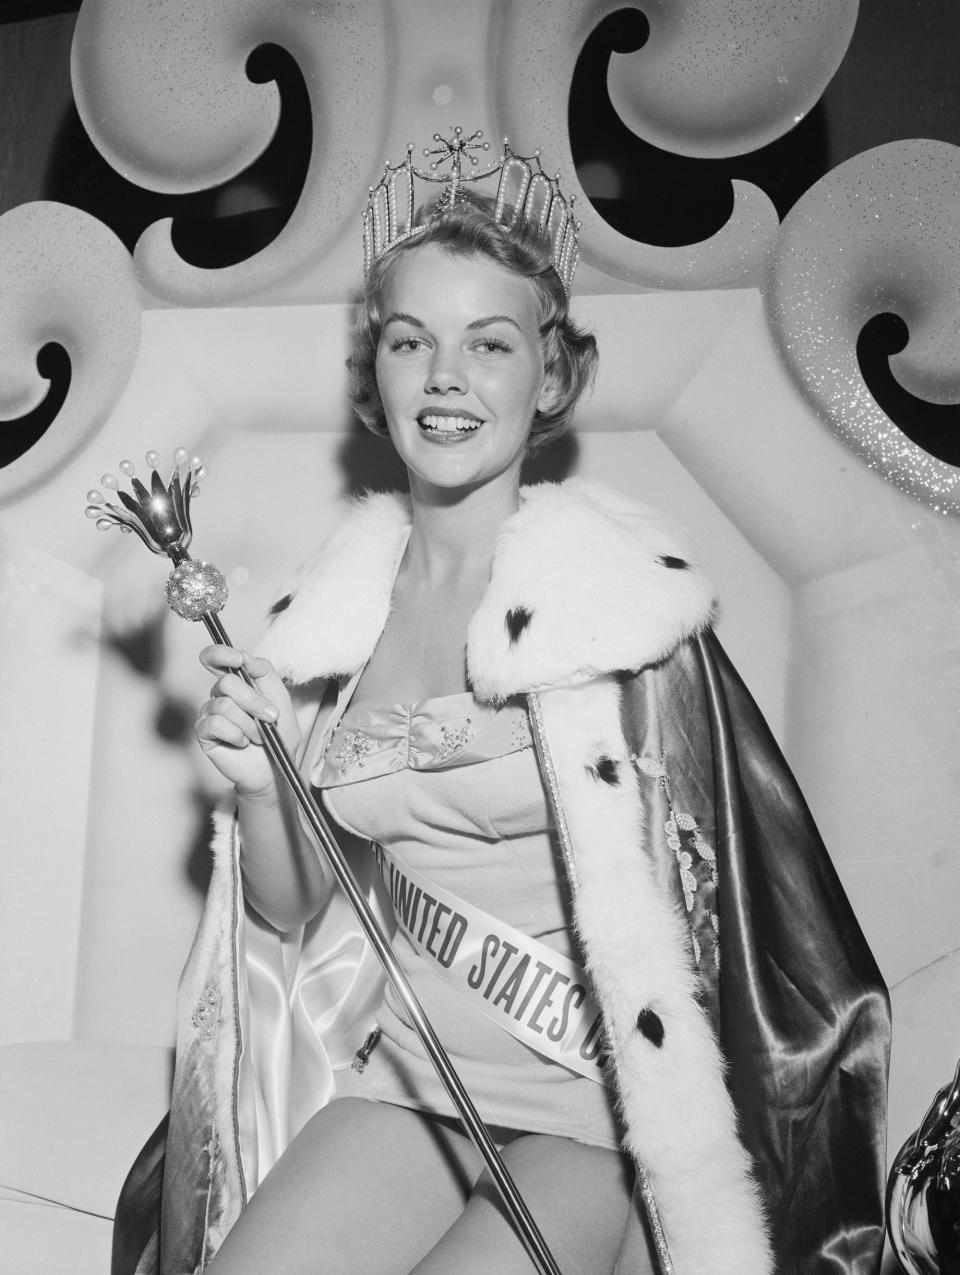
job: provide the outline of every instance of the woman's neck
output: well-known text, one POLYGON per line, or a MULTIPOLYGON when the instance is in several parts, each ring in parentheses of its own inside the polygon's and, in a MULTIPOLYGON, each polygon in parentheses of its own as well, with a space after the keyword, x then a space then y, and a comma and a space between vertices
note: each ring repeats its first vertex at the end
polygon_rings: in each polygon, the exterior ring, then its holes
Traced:
POLYGON ((488 574, 497 536, 503 524, 520 506, 518 477, 512 473, 466 492, 449 493, 432 487, 425 489, 411 476, 412 527, 402 569, 410 582, 429 587, 488 574))

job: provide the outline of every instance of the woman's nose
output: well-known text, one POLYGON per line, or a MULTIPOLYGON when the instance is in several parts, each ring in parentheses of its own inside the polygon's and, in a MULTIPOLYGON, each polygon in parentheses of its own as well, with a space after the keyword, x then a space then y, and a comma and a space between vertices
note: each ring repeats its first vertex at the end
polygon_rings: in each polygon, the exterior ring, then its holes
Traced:
POLYGON ((467 387, 466 372, 458 350, 436 346, 429 366, 426 389, 429 393, 464 393, 467 387))

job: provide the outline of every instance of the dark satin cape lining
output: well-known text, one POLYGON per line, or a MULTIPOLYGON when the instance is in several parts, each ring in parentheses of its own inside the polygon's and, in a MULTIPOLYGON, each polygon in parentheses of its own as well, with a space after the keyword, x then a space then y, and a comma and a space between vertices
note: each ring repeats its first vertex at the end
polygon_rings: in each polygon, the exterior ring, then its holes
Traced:
MULTIPOLYGON (((778 1275, 866 1275, 879 1270, 883 1238, 883 1186, 886 1174, 886 1090, 890 1023, 887 991, 798 787, 762 717, 713 633, 706 633, 649 675, 625 681, 624 724, 638 721, 656 699, 660 741, 671 778, 673 807, 695 812, 703 834, 717 850, 720 975, 707 995, 729 1067, 727 1083, 739 1114, 741 1137, 753 1156, 774 1238, 778 1275)), ((650 829, 655 854, 673 857, 668 847, 657 846, 656 829, 650 829)))

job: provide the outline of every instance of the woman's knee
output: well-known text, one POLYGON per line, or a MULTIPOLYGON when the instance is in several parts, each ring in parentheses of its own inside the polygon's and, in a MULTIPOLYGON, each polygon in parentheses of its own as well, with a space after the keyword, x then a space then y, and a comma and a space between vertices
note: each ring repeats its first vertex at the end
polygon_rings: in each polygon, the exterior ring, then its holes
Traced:
POLYGON ((269 1269, 316 1274, 349 1270, 408 1271, 460 1214, 479 1171, 475 1152, 461 1133, 420 1113, 356 1098, 343 1098, 322 1109, 304 1127, 264 1179, 218 1253, 212 1270, 218 1275, 249 1275, 269 1269))
MULTIPOLYGON (((614 1268, 631 1205, 634 1175, 631 1161, 619 1152, 549 1135, 523 1135, 503 1149, 503 1160, 564 1275, 599 1275, 614 1268)), ((416 1268, 415 1275, 477 1275, 493 1269, 526 1275, 531 1263, 489 1173, 484 1173, 479 1180, 462 1215, 416 1268)))

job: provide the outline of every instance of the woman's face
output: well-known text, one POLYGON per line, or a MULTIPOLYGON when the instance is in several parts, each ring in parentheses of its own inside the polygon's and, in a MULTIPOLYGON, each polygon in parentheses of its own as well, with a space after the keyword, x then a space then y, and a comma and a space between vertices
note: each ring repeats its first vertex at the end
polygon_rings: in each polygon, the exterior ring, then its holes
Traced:
POLYGON ((377 384, 392 440, 414 479, 439 488, 475 487, 504 476, 517 482, 531 422, 537 409, 549 406, 552 391, 544 372, 536 293, 532 283, 484 257, 452 255, 434 244, 403 251, 384 283, 381 299, 382 327, 376 357, 377 384))

